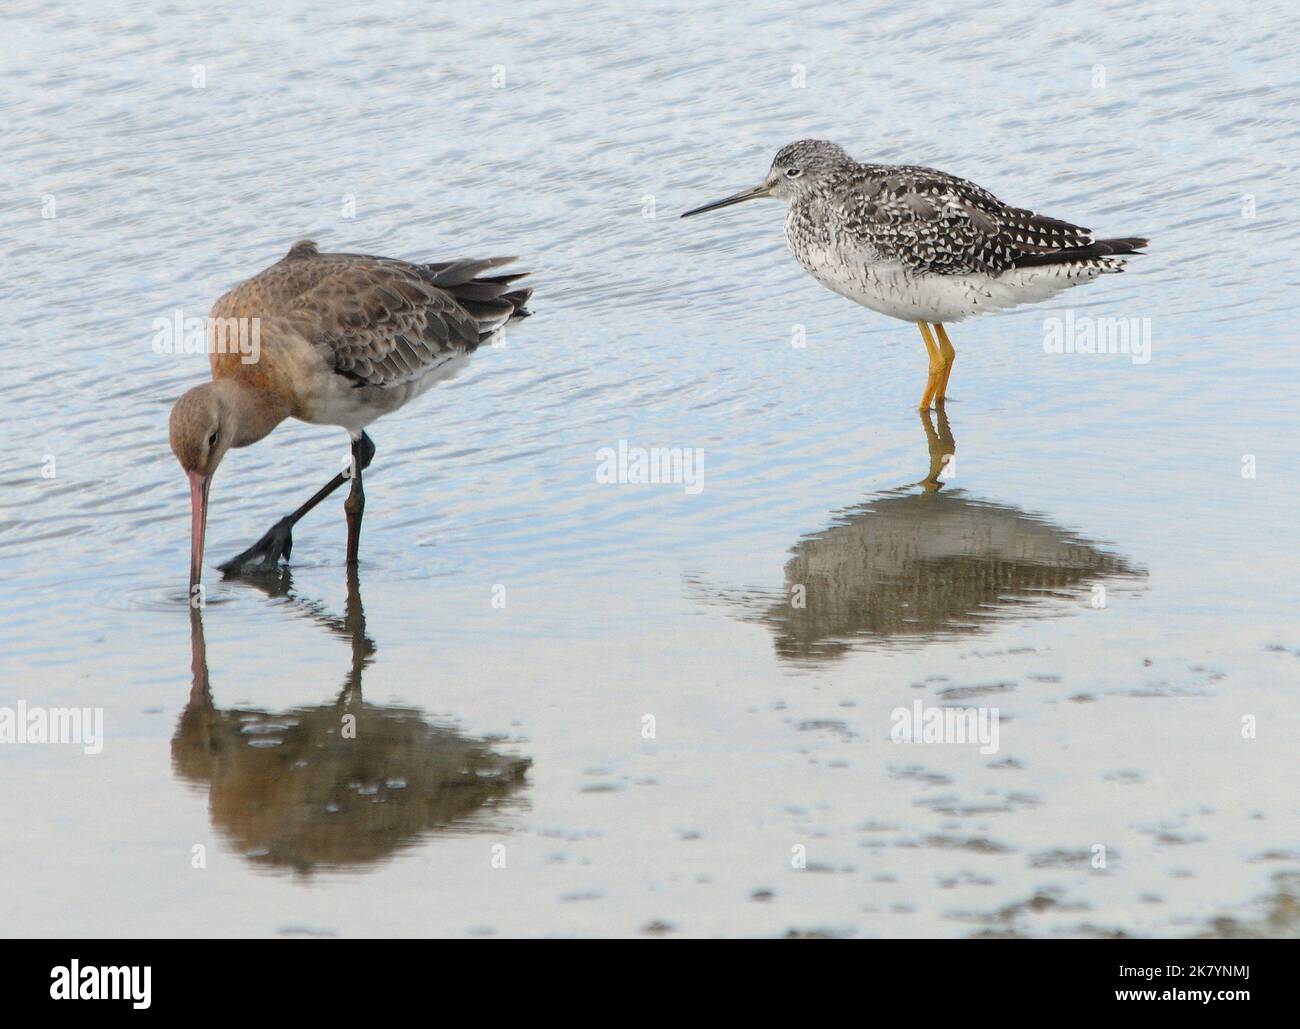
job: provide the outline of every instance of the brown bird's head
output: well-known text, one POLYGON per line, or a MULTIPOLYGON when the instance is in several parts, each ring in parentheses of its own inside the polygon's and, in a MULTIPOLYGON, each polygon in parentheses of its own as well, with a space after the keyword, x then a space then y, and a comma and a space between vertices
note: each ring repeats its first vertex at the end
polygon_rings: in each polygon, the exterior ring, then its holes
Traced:
POLYGON ((206 525, 208 493, 212 477, 230 445, 233 434, 233 419, 213 383, 205 383, 190 390, 180 397, 172 409, 169 429, 171 447, 190 482, 192 511, 192 537, 190 575, 190 590, 200 582, 206 525))

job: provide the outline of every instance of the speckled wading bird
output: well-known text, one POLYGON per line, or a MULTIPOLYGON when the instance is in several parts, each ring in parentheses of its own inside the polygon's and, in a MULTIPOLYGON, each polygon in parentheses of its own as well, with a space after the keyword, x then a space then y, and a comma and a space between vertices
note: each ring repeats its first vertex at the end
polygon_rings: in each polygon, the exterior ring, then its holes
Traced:
POLYGON ((1006 204, 976 184, 928 167, 857 163, 836 143, 802 139, 779 150, 765 179, 759 186, 685 213, 682 218, 757 198, 776 197, 789 203, 784 232, 790 249, 802 266, 827 288, 877 312, 917 323, 929 356, 928 378, 920 408, 943 404, 955 352, 942 323, 1046 299, 1062 290, 1123 269, 1122 255, 1135 253, 1149 241, 1141 238, 1096 239, 1091 230, 1006 204))
POLYGON ((210 482, 227 449, 257 443, 288 417, 347 428, 352 441, 352 463, 292 514, 282 519, 251 548, 219 567, 228 573, 273 567, 292 550, 291 530, 298 520, 346 481, 352 480, 345 508, 348 529, 347 562, 356 563, 365 497, 361 477, 376 451, 364 429, 372 420, 398 409, 436 383, 455 375, 479 346, 490 341, 512 318, 524 316, 531 289, 510 289, 523 274, 483 275, 515 258, 464 259, 425 265, 359 254, 320 253, 314 241, 300 241, 280 261, 233 288, 215 303, 208 330, 212 381, 189 390, 173 406, 170 421, 170 445, 190 481, 192 509, 191 590, 200 582, 210 482), (257 348, 228 346, 214 335, 251 322, 257 331, 257 348))

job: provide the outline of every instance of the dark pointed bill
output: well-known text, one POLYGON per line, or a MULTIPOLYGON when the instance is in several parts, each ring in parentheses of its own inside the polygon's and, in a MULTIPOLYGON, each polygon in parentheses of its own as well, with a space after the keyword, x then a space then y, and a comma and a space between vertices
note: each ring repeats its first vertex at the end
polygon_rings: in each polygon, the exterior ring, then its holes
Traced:
POLYGON ((769 188, 765 183, 721 200, 706 204, 686 212, 679 217, 683 218, 737 204, 749 200, 769 196, 769 188))

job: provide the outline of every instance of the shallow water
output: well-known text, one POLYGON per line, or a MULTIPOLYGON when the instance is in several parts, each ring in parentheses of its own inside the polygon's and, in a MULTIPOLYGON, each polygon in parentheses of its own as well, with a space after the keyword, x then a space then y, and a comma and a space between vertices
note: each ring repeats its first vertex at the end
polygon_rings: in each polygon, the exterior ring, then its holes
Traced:
POLYGON ((103 752, 72 745, 0 744, 0 932, 13 935, 832 934, 872 936, 1296 934, 1300 557, 1295 549, 1297 227, 1297 17, 1286 5, 1057 3, 1034 16, 1022 4, 953 3, 943 17, 911 5, 735 4, 708 16, 676 3, 594 13, 587 4, 351 7, 94 3, 63 13, 21 0, 7 7, 0 81, 10 202, 0 213, 7 264, 0 400, 10 443, 0 457, 0 706, 103 708, 103 752), (189 495, 165 441, 169 403, 206 374, 204 357, 154 354, 154 319, 204 314, 215 296, 307 236, 325 247, 419 258, 516 252, 535 276, 534 314, 457 378, 375 427, 362 565, 351 582, 343 564, 343 517, 332 502, 297 528, 292 570, 262 582, 219 582, 212 565, 244 547, 333 473, 346 451, 342 432, 295 423, 227 460, 211 491, 208 608, 191 620, 184 605, 189 495), (815 285, 784 251, 777 205, 749 205, 682 222, 677 212, 757 182, 778 146, 801 135, 833 138, 862 158, 936 165, 974 179, 1010 201, 1154 244, 1128 271, 1044 305, 952 327, 959 355, 946 419, 917 416, 925 358, 914 329, 863 310, 815 285), (598 451, 621 442, 703 450, 703 487, 598 483, 598 451), (1151 356, 1045 353, 1045 320, 1070 316, 1149 319, 1151 356), (893 713, 914 705, 996 708, 999 745, 893 743, 893 713), (943 489, 924 482, 954 452, 943 489))

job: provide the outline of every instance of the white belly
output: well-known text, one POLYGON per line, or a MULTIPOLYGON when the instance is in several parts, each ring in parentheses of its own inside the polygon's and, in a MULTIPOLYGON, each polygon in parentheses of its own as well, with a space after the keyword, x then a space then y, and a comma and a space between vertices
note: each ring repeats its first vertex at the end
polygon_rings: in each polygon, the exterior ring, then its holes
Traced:
POLYGON ((310 415, 302 419, 311 423, 342 426, 355 438, 373 421, 400 408, 438 383, 455 377, 469 363, 469 354, 453 357, 427 369, 419 376, 389 387, 359 386, 330 370, 318 380, 319 385, 311 404, 310 415))
POLYGON ((1108 269, 1082 264, 1051 265, 1009 270, 999 275, 943 275, 912 272, 896 261, 846 260, 836 251, 805 251, 796 255, 800 262, 821 284, 861 305, 891 317, 909 321, 956 322, 972 316, 1045 300, 1072 286, 1090 281, 1108 269))

